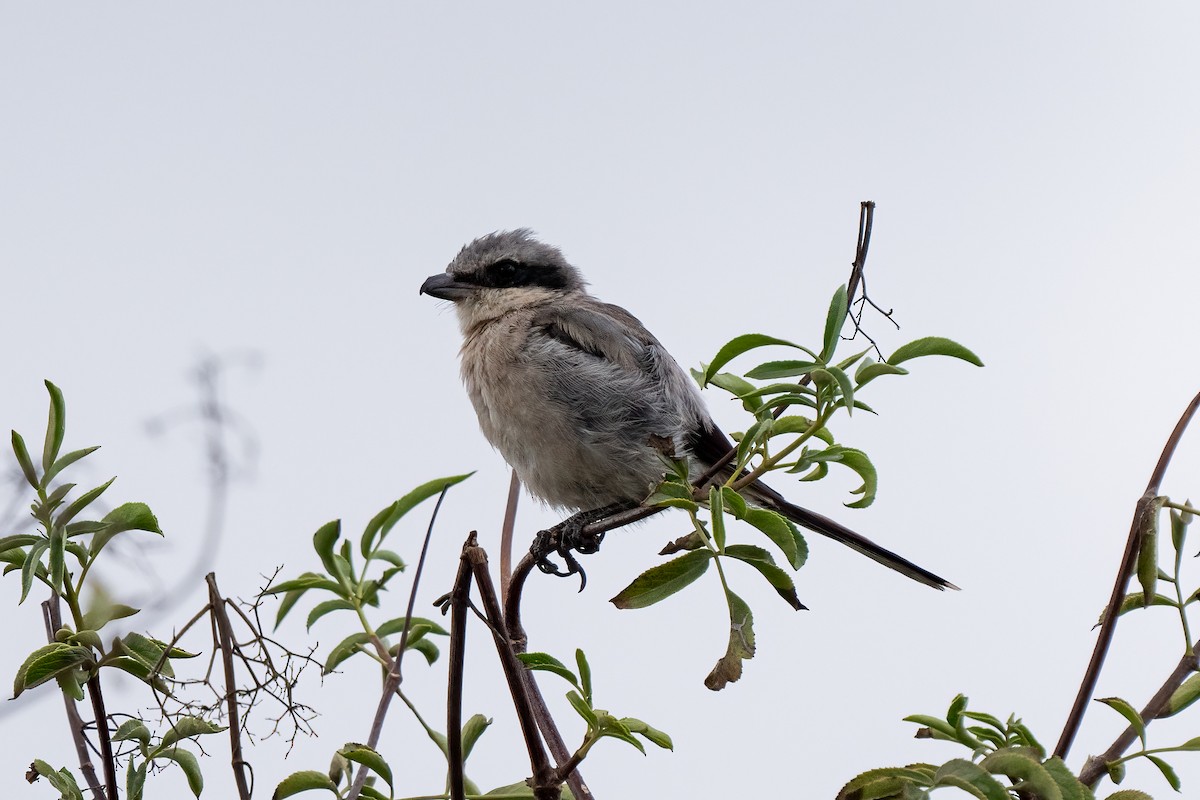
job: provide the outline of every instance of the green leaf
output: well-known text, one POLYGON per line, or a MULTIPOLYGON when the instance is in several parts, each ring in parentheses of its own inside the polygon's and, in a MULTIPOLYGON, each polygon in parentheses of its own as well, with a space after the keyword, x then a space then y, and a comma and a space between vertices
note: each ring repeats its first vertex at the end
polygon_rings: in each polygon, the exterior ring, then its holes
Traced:
POLYGON ((56 526, 65 526, 81 511, 97 499, 117 478, 113 477, 105 483, 84 493, 70 504, 56 517, 55 522, 56 526))
POLYGON ((264 595, 274 594, 297 591, 301 592, 316 588, 327 590, 344 597, 345 589, 339 584, 321 575, 309 572, 303 574, 297 578, 276 584, 263 591, 264 595))
POLYGON ((468 758, 474 746, 486 730, 492 724, 492 720, 481 714, 475 714, 467 720, 462 729, 461 735, 464 761, 468 758))
MULTIPOLYGON (((739 376, 728 373, 718 373, 710 378, 708 383, 724 390, 732 394, 742 400, 744 408, 752 413, 761 406, 761 402, 754 394, 756 387, 752 384, 739 376)), ((691 369, 691 374, 694 379, 701 387, 705 387, 703 370, 691 369)))
POLYGON ((1117 697, 1099 698, 1096 701, 1104 704, 1117 711, 1129 722, 1141 741, 1143 749, 1147 747, 1145 724, 1140 715, 1127 701, 1117 697))
POLYGON ((278 784, 272 796, 273 800, 281 800, 302 792, 317 789, 325 789, 338 796, 337 786, 325 773, 313 770, 306 770, 293 773, 278 784))
POLYGON ((110 602, 104 597, 100 597, 90 609, 83 616, 83 629, 97 631, 113 620, 125 618, 137 614, 139 610, 128 605, 110 602))
POLYGON ((45 385, 50 395, 51 402, 47 426, 43 456, 43 469, 49 469, 58 456, 65 433, 65 401, 61 390, 49 380, 44 380, 45 385))
POLYGON ((194 754, 181 748, 173 748, 159 753, 154 757, 170 760, 178 764, 184 773, 191 791, 198 798, 202 792, 204 784, 203 777, 198 760, 194 754))
POLYGON ((358 652, 359 646, 370 642, 370 635, 364 632, 358 632, 348 636, 336 645, 331 651, 325 662, 321 675, 328 675, 339 665, 355 653, 358 652))
POLYGON ((860 499, 854 502, 843 504, 850 508, 866 508, 874 502, 878 488, 878 477, 876 469, 866 454, 862 451, 854 448, 842 447, 840 451, 841 457, 837 459, 838 463, 854 471, 863 481, 863 485, 855 489, 851 490, 851 494, 863 495, 860 499))
POLYGON ((927 787, 932 783, 933 769, 923 770, 915 768, 919 765, 910 765, 910 767, 894 767, 873 769, 855 776, 838 793, 835 800, 895 800, 905 797, 902 793, 906 787, 927 787))
POLYGON ((61 673, 79 668, 90 667, 93 663, 93 654, 89 648, 60 642, 56 642, 41 647, 31 653, 19 667, 14 683, 14 699, 26 690, 33 688, 56 677, 61 673))
MULTIPOLYGON (((953 759, 940 766, 934 776, 933 787, 955 787, 967 792, 980 800, 1011 800, 1011 796, 1002 784, 994 778, 981 766, 964 759, 953 759)), ((1050 800, 1050 798, 1039 798, 1039 800, 1050 800)))
POLYGON ((1172 750, 1185 751, 1200 751, 1200 737, 1197 737, 1190 739, 1182 744, 1171 748, 1172 750))
POLYGON ((910 715, 903 718, 903 721, 915 723, 929 729, 932 738, 954 741, 958 740, 958 729, 941 718, 928 715, 910 715))
POLYGON ((41 482, 44 487, 48 487, 53 479, 67 467, 93 452, 99 449, 99 446, 94 446, 74 451, 56 459, 52 465, 47 468, 42 478, 41 482))
POLYGON ((857 369, 854 376, 855 381, 859 390, 863 386, 877 377, 884 375, 906 375, 909 371, 885 362, 876 362, 868 358, 857 369))
POLYGON ((172 677, 174 673, 169 661, 169 654, 165 659, 166 648, 162 643, 136 632, 131 632, 114 642, 115 646, 124 654, 141 663, 152 673, 157 672, 168 677, 172 677))
POLYGON ((705 680, 706 687, 714 691, 722 690, 728 683, 737 681, 742 675, 742 662, 754 656, 755 648, 752 613, 748 605, 737 595, 727 590, 726 595, 730 616, 730 630, 729 641, 726 652, 718 661, 705 680))
POLYGON ((894 366, 914 358, 938 355, 961 359, 982 368, 983 363, 972 351, 949 339, 941 337, 926 337, 914 341, 900 347, 887 359, 887 363, 894 366))
POLYGON ((151 756, 156 757, 163 751, 178 742, 196 736, 224 732, 228 726, 221 726, 199 717, 191 716, 185 716, 174 720, 171 728, 164 735, 160 743, 151 756))
POLYGON ((15 456, 27 481, 32 488, 37 489, 41 486, 23 439, 14 429, 11 433, 12 441, 12 445, 15 456))
POLYGON ((50 538, 40 538, 30 549, 22 565, 22 589, 19 603, 23 603, 32 587, 32 583, 35 576, 46 578, 46 572, 40 561, 43 554, 50 546, 50 538))
POLYGON ((64 531, 61 526, 56 525, 50 530, 48 552, 48 568, 51 586, 56 593, 61 594, 66 571, 65 562, 65 548, 66 540, 64 531))
POLYGON ((854 391, 853 386, 849 378, 843 370, 830 366, 827 371, 832 376, 838 387, 843 399, 843 404, 847 411, 848 416, 851 414, 854 407, 854 391))
POLYGON ((342 756, 351 761, 364 765, 373 772, 383 778, 388 785, 389 789, 393 788, 392 770, 386 761, 376 750, 361 744, 349 744, 338 751, 342 756))
POLYGON ((534 652, 530 653, 520 653, 516 656, 529 670, 550 672, 561 677, 577 688, 581 688, 577 676, 559 660, 550 654, 542 652, 534 652))
POLYGON ((799 360, 785 360, 779 361, 766 362, 753 368, 746 373, 747 377, 759 380, 766 380, 807 375, 818 369, 822 368, 823 364, 811 361, 799 360))
POLYGON ((131 530, 139 530, 163 535, 156 517, 146 504, 138 502, 123 503, 106 514, 102 521, 103 528, 92 538, 90 550, 93 555, 97 553, 116 535, 131 530))
POLYGON ((321 526, 313 535, 313 546, 328 574, 336 578, 340 578, 334 563, 334 549, 340 534, 340 520, 333 520, 321 526))
POLYGON ((591 669, 583 649, 577 648, 575 653, 576 657, 576 662, 579 672, 581 687, 585 698, 590 704, 593 700, 591 673, 591 669))
POLYGON ((432 665, 436 661, 440 654, 438 647, 429 639, 423 638, 415 641, 409 641, 406 646, 406 649, 414 650, 422 654, 425 658, 428 664, 432 665))
POLYGON ((1130 790, 1129 789, 1120 791, 1108 796, 1107 800, 1153 800, 1153 798, 1148 794, 1139 790, 1130 790))
POLYGON ((807 352, 815 358, 815 354, 805 348, 788 341, 760 334, 746 334, 734 338, 722 347, 706 367, 700 383, 702 387, 707 386, 721 369, 734 358, 752 349, 772 345, 781 345, 800 349, 807 352))
POLYGON ((723 500, 723 496, 718 486, 709 486, 709 504, 711 520, 713 540, 718 552, 723 552, 725 548, 726 534, 723 500))
POLYGON ((1156 756, 1147 754, 1145 757, 1158 768, 1173 790, 1179 792, 1181 787, 1181 783, 1179 778, 1173 768, 1164 760, 1156 756))
MULTIPOLYGON (((490 790, 483 796, 510 798, 514 800, 534 800, 533 790, 526 781, 521 781, 516 783, 490 790)), ((564 786, 562 792, 562 798, 567 798, 569 790, 564 786)))
POLYGON ((575 710, 588 724, 590 728, 595 729, 599 727, 599 719, 596 712, 586 700, 576 690, 570 690, 566 696, 567 700, 575 710))
MULTIPOLYGON (((425 628, 425 633, 433 633, 439 635, 448 636, 449 632, 437 623, 426 618, 413 616, 411 620, 411 628, 421 627, 425 628)), ((405 625, 406 617, 399 617, 382 623, 375 631, 381 636, 388 636, 402 632, 405 625)), ((412 629, 410 631, 410 640, 414 638, 412 629)))
POLYGON ((699 578, 707 569, 713 554, 708 550, 696 550, 685 554, 665 563, 652 567, 641 574, 628 586, 610 601, 619 608, 624 609, 643 608, 654 604, 674 594, 699 578))
POLYGON ((781 597, 796 610, 806 609, 797 596, 794 583, 788 574, 777 565, 769 552, 762 548, 751 545, 734 544, 727 547, 724 554, 749 565, 762 574, 781 597))
POLYGON ((130 719, 122 723, 112 737, 114 741, 120 741, 135 740, 145 744, 149 743, 151 736, 151 732, 142 720, 138 719, 130 719))
POLYGON ((604 710, 597 710, 598 728, 601 737, 609 737, 618 739, 627 743, 639 750, 645 756, 645 749, 641 741, 633 736, 623 722, 604 710))
POLYGON ((429 481, 417 487, 406 494, 389 507, 390 513, 369 537, 365 532, 359 548, 365 553, 377 546, 375 539, 376 532, 380 543, 394 526, 411 510, 419 504, 470 477, 474 472, 464 474, 440 478, 429 481))
POLYGON ((798 571, 807 559, 807 547, 797 528, 788 520, 776 512, 765 509, 751 508, 745 513, 744 521, 761 531, 782 551, 788 564, 798 571))
POLYGON ((996 750, 985 757, 979 765, 994 774, 1002 774, 1017 782, 1023 782, 1025 790, 1033 793, 1041 800, 1062 800, 1062 793, 1057 783, 1041 763, 1027 752, 1019 749, 996 750))
POLYGON ((1168 701, 1167 708, 1162 716, 1167 717, 1178 713, 1200 699, 1200 674, 1194 674, 1185 680, 1173 693, 1168 701))
POLYGON ((127 766, 126 800, 143 800, 144 796, 144 786, 147 774, 148 762, 143 762, 135 766, 133 758, 129 758, 127 766))
POLYGON ((1138 579, 1145 602, 1149 604, 1156 593, 1158 570, 1158 519, 1165 498, 1159 497, 1150 502, 1145 508, 1141 521, 1139 537, 1136 570, 1138 579))
POLYGON ((44 538, 44 537, 34 534, 17 534, 4 537, 0 537, 0 552, 3 552, 31 545, 44 538))
POLYGON ((59 792, 62 800, 83 800, 82 792, 70 771, 65 768, 56 771, 49 763, 36 758, 32 764, 38 775, 45 778, 52 788, 59 792))
POLYGON ((840 332, 844 324, 847 312, 848 296, 846 285, 841 285, 836 290, 830 303, 827 315, 823 339, 823 347, 820 358, 823 361, 827 362, 831 360, 835 351, 840 338, 840 332))
POLYGON ((673 750, 673 743, 670 736, 664 732, 656 729, 636 718, 626 717, 619 719, 623 726, 632 733, 641 736, 662 749, 673 750))
POLYGON ((1095 800, 1094 795, 1090 789, 1082 783, 1077 778, 1059 757, 1055 756, 1043 762, 1043 766, 1055 781, 1061 791, 1063 800, 1095 800))
POLYGON ((347 600, 340 598, 335 598, 317 604, 310 612, 306 621, 306 630, 310 630, 313 624, 323 616, 333 611, 340 610, 354 610, 355 606, 347 600))
POLYGON ((56 681, 59 685, 60 689, 66 696, 71 698, 77 702, 82 702, 84 699, 84 692, 80 680, 83 675, 80 671, 74 670, 62 672, 55 676, 56 681))

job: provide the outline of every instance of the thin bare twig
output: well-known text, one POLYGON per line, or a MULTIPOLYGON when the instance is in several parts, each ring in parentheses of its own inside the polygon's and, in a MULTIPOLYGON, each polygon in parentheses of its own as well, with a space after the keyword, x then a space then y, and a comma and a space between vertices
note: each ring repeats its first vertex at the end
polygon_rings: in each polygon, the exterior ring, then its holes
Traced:
POLYGON ((512 573, 512 547, 516 516, 521 484, 515 468, 512 472, 501 531, 500 556, 500 589, 502 597, 508 597, 508 589, 512 573))
POLYGON ((210 572, 205 576, 209 597, 209 604, 215 622, 224 674, 225 701, 227 705, 228 725, 231 749, 231 764, 240 800, 250 800, 252 792, 251 784, 247 776, 247 764, 243 756, 237 695, 237 686, 233 660, 235 647, 230 620, 225 608, 225 601, 216 584, 215 573, 210 572))
POLYGON ((1185 410, 1168 439, 1142 496, 1137 502, 1125 548, 1093 652, 1076 697, 1054 752, 1056 756, 1065 759, 1081 724, 1087 705, 1091 699, 1104 662, 1111 645, 1119 615, 1120 604, 1127 591, 1129 581, 1135 569, 1144 515, 1154 513, 1153 504, 1159 494, 1162 481, 1179 442, 1188 425, 1200 407, 1200 394, 1197 394, 1185 410))
MULTIPOLYGON (((100 783, 91 759, 82 719, 79 715, 75 700, 63 692, 64 704, 70 730, 79 760, 80 770, 95 800, 104 800, 104 789, 100 783)), ((48 641, 52 644, 55 640, 55 634, 61 627, 61 620, 58 594, 52 594, 49 600, 43 601, 42 606, 48 641)))
MULTIPOLYGON (((403 655, 407 648, 407 644, 417 593, 424 567, 435 523, 447 491, 448 487, 440 493, 432 513, 423 542, 421 551, 414 574, 406 611, 406 619, 394 659, 389 663, 387 675, 368 738, 367 746, 375 750, 381 737, 384 722, 393 696, 397 694, 403 679, 401 670, 403 655)), ((367 777, 367 768, 360 765, 346 800, 358 800, 367 777)))

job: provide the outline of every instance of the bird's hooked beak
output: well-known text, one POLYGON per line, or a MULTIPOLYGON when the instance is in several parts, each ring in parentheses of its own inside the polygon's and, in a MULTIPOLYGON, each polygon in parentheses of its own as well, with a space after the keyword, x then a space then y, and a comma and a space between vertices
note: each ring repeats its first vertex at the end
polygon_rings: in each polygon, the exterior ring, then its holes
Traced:
POLYGON ((428 277, 420 288, 420 294, 426 294, 436 298, 453 301, 458 301, 468 296, 472 292, 473 287, 457 280, 449 274, 444 272, 428 277))

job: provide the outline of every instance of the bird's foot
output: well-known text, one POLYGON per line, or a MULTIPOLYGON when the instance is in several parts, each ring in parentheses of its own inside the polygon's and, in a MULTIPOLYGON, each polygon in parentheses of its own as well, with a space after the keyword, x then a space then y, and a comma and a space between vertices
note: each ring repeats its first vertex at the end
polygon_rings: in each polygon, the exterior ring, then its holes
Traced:
POLYGON ((550 528, 539 532, 535 537, 530 551, 536 565, 542 572, 562 577, 579 575, 581 580, 580 591, 586 587, 586 574, 574 553, 588 555, 597 553, 604 538, 604 532, 595 533, 586 531, 587 526, 616 512, 628 508, 623 503, 578 513, 550 528), (565 569, 550 559, 551 554, 556 554, 564 561, 565 569))

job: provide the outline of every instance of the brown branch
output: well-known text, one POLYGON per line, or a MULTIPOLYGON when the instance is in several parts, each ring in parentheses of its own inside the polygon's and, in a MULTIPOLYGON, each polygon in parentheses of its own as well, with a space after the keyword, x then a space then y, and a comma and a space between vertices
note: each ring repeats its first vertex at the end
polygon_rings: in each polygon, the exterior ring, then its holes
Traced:
POLYGON ((214 573, 210 572, 205 576, 209 597, 209 604, 215 622, 223 667, 225 695, 231 751, 231 765, 240 800, 250 800, 252 791, 250 782, 247 776, 247 763, 244 759, 241 740, 240 719, 237 697, 237 686, 233 660, 235 646, 230 619, 225 608, 225 601, 217 586, 214 573))
POLYGON ((450 599, 451 617, 448 663, 447 716, 447 744, 448 778, 450 800, 465 800, 465 781, 462 736, 462 704, 465 657, 467 609, 472 578, 472 566, 467 557, 467 549, 475 546, 476 534, 472 531, 464 547, 450 599))
POLYGON ((98 674, 94 674, 87 682, 88 692, 90 696, 96 723, 100 754, 105 778, 107 800, 118 800, 118 782, 115 762, 100 681, 98 674))
POLYGON ((528 690, 528 683, 525 677, 527 670, 517 657, 506 634, 503 616, 489 571, 486 552, 477 544, 473 533, 464 548, 463 557, 472 568, 509 688, 528 751, 533 771, 533 791, 537 800, 556 800, 560 795, 559 782, 543 746, 528 690))
MULTIPOLYGON (((64 692, 63 697, 67 719, 79 761, 80 770, 95 800, 104 800, 104 789, 100 783, 93 764, 84 732, 84 723, 78 712, 76 701, 64 692)), ((43 601, 42 607, 48 641, 54 644, 56 632, 62 627, 58 594, 52 594, 49 600, 43 601)))
MULTIPOLYGON (((1200 642, 1181 658, 1173 672, 1145 706, 1140 715, 1145 724, 1163 715, 1167 709, 1170 698, 1189 676, 1200 670, 1200 642)), ((1119 758, 1138 736, 1132 725, 1126 729, 1102 755, 1089 757, 1078 779, 1091 788, 1107 773, 1107 764, 1119 758)))
POLYGON ((1087 706, 1092 697, 1104 662, 1111 645, 1119 614, 1120 606, 1135 568, 1144 516, 1148 513, 1154 513, 1153 504, 1159 493, 1161 483, 1179 442, 1188 425, 1200 406, 1200 394, 1197 394, 1185 410, 1168 439, 1142 496, 1137 502, 1125 548, 1093 652, 1073 705, 1054 752, 1056 756, 1065 759, 1081 724, 1087 706))

